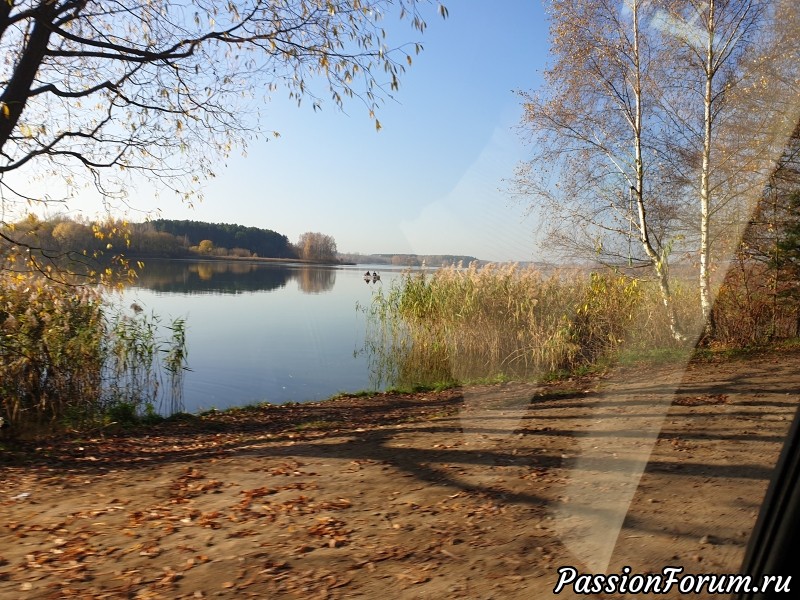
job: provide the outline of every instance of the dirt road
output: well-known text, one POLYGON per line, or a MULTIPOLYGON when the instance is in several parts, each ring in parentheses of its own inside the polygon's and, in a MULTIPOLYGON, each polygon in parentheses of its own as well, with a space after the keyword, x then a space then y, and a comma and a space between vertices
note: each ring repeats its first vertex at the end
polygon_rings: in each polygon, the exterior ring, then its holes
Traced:
MULTIPOLYGON (((683 367, 639 367, 547 386, 508 384, 409 396, 384 395, 221 414, 164 424, 145 434, 47 442, 25 453, 6 453, 0 472, 0 598, 437 598, 550 598, 561 566, 572 565, 581 572, 658 572, 666 565, 682 566, 689 573, 736 572, 784 437, 800 399, 800 354, 774 353, 745 359, 694 363, 683 367)), ((568 588, 560 597, 577 597, 568 588)), ((677 590, 660 598, 679 598, 677 590)))

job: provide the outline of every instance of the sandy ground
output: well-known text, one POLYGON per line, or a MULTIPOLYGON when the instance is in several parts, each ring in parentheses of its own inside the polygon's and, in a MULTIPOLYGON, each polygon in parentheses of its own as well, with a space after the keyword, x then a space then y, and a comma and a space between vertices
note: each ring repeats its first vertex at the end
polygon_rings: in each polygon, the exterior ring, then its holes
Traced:
MULTIPOLYGON (((0 469, 0 598, 448 598, 552 598, 560 567, 572 565, 581 573, 659 572, 669 564, 693 574, 737 572, 783 440, 800 399, 800 354, 772 353, 754 357, 677 366, 625 368, 600 377, 574 379, 553 385, 507 384, 408 396, 387 395, 220 414, 165 424, 146 433, 44 442, 4 454, 0 469)), ((559 597, 580 597, 568 586, 559 597)), ((659 598, 682 597, 675 588, 659 598)), ((623 595, 604 593, 588 597, 617 598, 623 595)))

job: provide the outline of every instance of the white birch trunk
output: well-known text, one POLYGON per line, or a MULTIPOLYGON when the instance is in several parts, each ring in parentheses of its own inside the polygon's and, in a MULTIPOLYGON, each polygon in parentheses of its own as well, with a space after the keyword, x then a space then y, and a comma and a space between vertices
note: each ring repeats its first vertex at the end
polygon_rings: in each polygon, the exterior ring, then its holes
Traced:
POLYGON ((713 334, 713 323, 711 318, 712 304, 712 296, 710 286, 710 207, 711 203, 710 176, 711 162, 713 81, 716 69, 714 52, 715 18, 715 0, 709 0, 707 21, 706 25, 708 35, 705 60, 704 121, 702 159, 700 178, 700 261, 699 283, 701 315, 705 324, 704 329, 706 337, 713 334))
POLYGON ((686 337, 679 326, 669 283, 668 258, 666 254, 661 254, 654 248, 650 239, 649 228, 644 200, 644 171, 642 149, 642 93, 641 68, 639 50, 639 2, 633 2, 631 6, 633 25, 633 54, 635 66, 634 96, 635 100, 635 111, 633 127, 634 131, 635 161, 635 187, 634 192, 636 200, 638 225, 642 247, 652 263, 656 274, 663 303, 668 316, 671 334, 673 338, 679 341, 685 341, 686 337))

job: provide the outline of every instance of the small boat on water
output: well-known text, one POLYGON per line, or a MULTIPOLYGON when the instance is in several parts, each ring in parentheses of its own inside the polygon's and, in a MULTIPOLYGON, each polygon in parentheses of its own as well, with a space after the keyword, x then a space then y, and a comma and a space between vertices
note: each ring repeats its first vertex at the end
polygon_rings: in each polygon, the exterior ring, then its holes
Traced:
POLYGON ((368 270, 364 275, 364 279, 368 284, 371 280, 371 282, 375 282, 380 280, 380 275, 376 272, 373 271, 371 274, 368 270))

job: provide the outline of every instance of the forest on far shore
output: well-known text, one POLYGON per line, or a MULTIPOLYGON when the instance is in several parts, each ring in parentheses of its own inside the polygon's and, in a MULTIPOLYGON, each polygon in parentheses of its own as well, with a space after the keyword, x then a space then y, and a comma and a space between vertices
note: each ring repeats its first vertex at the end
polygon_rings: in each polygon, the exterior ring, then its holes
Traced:
POLYGON ((325 262, 337 262, 336 242, 332 237, 318 232, 305 232, 296 243, 290 242, 287 236, 268 229, 223 223, 210 223, 201 221, 160 219, 139 223, 130 223, 120 220, 110 220, 100 223, 61 216, 45 219, 30 215, 25 219, 2 228, 1 233, 12 234, 17 241, 49 259, 78 255, 98 258, 122 255, 133 258, 176 258, 196 256, 218 257, 298 259, 325 262))
POLYGON ((0 228, 0 235, 6 234, 32 249, 33 253, 41 255, 41 264, 53 260, 73 258, 77 255, 100 259, 123 255, 128 258, 189 258, 193 257, 294 259, 325 263, 366 264, 379 264, 408 267, 481 264, 486 263, 473 256, 445 254, 378 254, 340 253, 332 236, 317 232, 304 232, 295 243, 285 235, 272 230, 236 224, 183 220, 159 219, 138 223, 131 223, 118 219, 96 222, 62 216, 43 219, 30 214, 26 219, 0 228))

